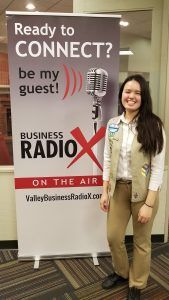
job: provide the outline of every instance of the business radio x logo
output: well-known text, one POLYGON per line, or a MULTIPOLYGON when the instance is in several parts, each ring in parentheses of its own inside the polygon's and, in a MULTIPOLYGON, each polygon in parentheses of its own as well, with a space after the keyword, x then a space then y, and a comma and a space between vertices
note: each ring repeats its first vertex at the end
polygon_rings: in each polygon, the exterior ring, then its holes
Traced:
POLYGON ((78 143, 82 146, 82 150, 78 153, 71 163, 69 164, 67 168, 68 168, 71 166, 85 154, 87 153, 90 157, 101 170, 103 171, 103 169, 96 157, 91 148, 102 139, 105 135, 106 128, 105 127, 101 127, 96 133, 90 140, 88 143, 86 139, 78 126, 77 128, 76 128, 71 131, 71 133, 72 135, 78 143))

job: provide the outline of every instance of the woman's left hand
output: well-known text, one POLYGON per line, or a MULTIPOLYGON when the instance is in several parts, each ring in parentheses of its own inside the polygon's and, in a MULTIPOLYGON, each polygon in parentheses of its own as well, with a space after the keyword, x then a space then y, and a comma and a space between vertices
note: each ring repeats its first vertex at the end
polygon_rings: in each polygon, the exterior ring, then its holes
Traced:
POLYGON ((147 206, 144 204, 140 209, 138 215, 138 222, 142 223, 143 224, 147 223, 150 219, 152 215, 152 208, 147 206))

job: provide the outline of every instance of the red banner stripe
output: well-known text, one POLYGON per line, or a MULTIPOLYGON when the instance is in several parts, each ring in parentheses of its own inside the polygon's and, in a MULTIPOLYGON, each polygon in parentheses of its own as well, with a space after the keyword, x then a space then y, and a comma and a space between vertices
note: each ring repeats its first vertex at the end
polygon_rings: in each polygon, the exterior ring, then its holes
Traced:
POLYGON ((75 92, 77 84, 77 80, 75 70, 72 68, 71 68, 73 76, 73 88, 71 93, 71 97, 75 92))
POLYGON ((66 79, 66 86, 64 95, 62 99, 63 101, 65 99, 69 91, 70 83, 70 77, 68 69, 66 65, 63 65, 65 71, 66 79))
POLYGON ((28 189, 47 188, 58 188, 79 187, 98 186, 102 186, 102 177, 101 175, 98 175, 94 176, 76 176, 56 177, 43 177, 15 178, 15 189, 28 189))

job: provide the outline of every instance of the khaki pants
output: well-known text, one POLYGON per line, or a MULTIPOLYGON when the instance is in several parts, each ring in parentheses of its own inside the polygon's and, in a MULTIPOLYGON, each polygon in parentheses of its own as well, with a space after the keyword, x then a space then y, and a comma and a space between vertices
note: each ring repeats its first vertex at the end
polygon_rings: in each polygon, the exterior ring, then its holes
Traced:
POLYGON ((108 213, 107 224, 107 236, 109 245, 111 252, 114 269, 115 272, 125 278, 129 278, 129 287, 136 287, 140 289, 144 288, 146 285, 150 270, 151 250, 151 234, 153 222, 158 208, 158 200, 157 198, 153 210, 152 216, 148 223, 142 224, 137 222, 139 210, 145 201, 135 203, 131 202, 131 183, 126 183, 118 181, 116 185, 115 191, 113 196, 110 200, 110 208, 108 213), (127 253, 124 241, 125 237, 125 233, 127 225, 131 216, 132 216, 133 228, 133 241, 134 245, 133 254, 133 259, 130 265, 129 264, 127 253))

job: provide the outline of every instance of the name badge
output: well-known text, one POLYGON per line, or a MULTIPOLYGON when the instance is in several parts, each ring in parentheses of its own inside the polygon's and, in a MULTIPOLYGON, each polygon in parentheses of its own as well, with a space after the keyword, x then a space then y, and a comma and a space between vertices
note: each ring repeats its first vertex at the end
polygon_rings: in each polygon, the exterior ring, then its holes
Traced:
POLYGON ((114 136, 115 133, 118 132, 119 128, 119 125, 115 124, 110 124, 108 128, 108 136, 110 137, 114 136))

